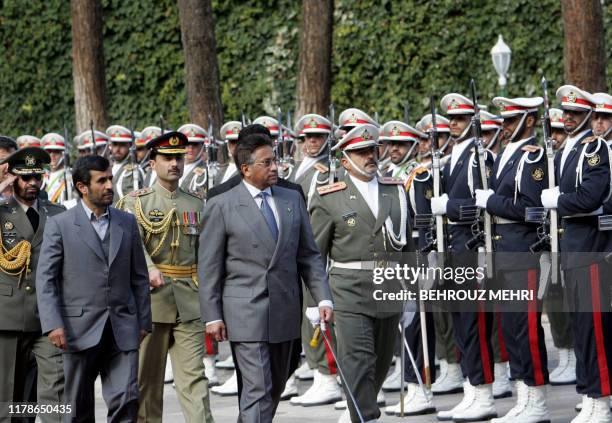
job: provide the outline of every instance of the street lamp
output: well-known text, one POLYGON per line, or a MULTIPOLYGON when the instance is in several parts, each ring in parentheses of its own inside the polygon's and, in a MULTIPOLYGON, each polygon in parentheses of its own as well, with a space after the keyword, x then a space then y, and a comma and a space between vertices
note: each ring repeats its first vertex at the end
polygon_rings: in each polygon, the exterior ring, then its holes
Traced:
POLYGON ((505 89, 507 82, 507 74, 509 67, 511 59, 511 51, 508 45, 504 42, 501 33, 498 37, 498 40, 491 50, 491 54, 494 67, 499 77, 498 81, 502 95, 505 95, 505 89))

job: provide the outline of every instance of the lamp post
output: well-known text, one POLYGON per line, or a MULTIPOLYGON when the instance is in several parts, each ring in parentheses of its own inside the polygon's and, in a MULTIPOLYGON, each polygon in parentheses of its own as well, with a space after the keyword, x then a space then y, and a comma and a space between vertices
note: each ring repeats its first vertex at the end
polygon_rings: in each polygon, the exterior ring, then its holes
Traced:
POLYGON ((496 43, 491 50, 492 59, 495 70, 498 75, 498 81, 500 88, 501 96, 506 96, 507 75, 511 59, 511 51, 508 45, 504 42, 501 34, 499 34, 497 43, 496 43))

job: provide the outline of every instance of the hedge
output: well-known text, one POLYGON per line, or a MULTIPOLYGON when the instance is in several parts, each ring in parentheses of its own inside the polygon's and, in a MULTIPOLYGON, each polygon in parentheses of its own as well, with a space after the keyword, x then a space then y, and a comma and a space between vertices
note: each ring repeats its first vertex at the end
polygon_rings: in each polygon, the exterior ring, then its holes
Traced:
MULTIPOLYGON (((533 95, 539 93, 539 79, 545 74, 554 88, 563 82, 563 35, 560 2, 556 0, 531 1, 527 0, 335 0, 332 99, 338 111, 351 105, 378 114, 382 121, 402 117, 401 102, 410 101, 413 120, 426 112, 430 93, 440 96, 451 90, 467 94, 469 78, 476 79, 482 103, 487 103, 498 91, 496 75, 491 64, 490 50, 500 32, 513 51, 508 86, 509 95, 533 95)), ((0 132, 15 136, 26 133, 41 135, 48 131, 60 131, 66 123, 72 133, 74 122, 69 0, 4 0, 0 13, 0 132)), ((188 120, 177 4, 172 0, 102 0, 104 12, 104 42, 110 123, 135 124, 137 128, 156 123, 162 113, 170 126, 176 127, 188 120)), ((252 118, 265 113, 274 113, 279 104, 286 111, 294 104, 301 2, 289 0, 213 0, 225 119, 237 119, 243 111, 252 118)), ((604 5, 606 40, 612 40, 612 2, 604 5)), ((612 63, 612 41, 606 44, 608 63, 612 63)), ((608 75, 608 86, 612 89, 612 75, 608 75)))

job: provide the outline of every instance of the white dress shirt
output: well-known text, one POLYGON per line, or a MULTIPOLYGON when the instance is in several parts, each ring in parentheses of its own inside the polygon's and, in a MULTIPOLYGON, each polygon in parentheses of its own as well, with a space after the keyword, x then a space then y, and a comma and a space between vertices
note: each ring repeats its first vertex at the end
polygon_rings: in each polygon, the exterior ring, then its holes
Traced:
POLYGON ((360 180, 352 175, 349 175, 350 179, 355 185, 369 207, 375 218, 378 216, 378 211, 379 207, 378 200, 378 181, 376 177, 372 178, 369 182, 365 182, 360 180))
POLYGON ((514 153, 525 144, 530 139, 528 138, 516 142, 510 143, 504 148, 497 171, 496 176, 499 177, 502 170, 514 153))
POLYGON ((261 209, 263 198, 258 195, 262 192, 268 193, 267 200, 268 198, 268 203, 273 212, 276 223, 280 234, 280 222, 278 213, 272 192, 270 187, 263 190, 261 190, 254 186, 250 184, 245 180, 243 178, 243 182, 259 208, 261 209))
POLYGON ((564 169, 565 162, 570 152, 576 145, 579 139, 582 138, 589 129, 585 129, 578 134, 574 136, 568 136, 566 139, 565 146, 562 155, 560 165, 560 174, 562 174, 564 169))
POLYGON ((450 173, 452 174, 453 171, 455 166, 465 149, 472 145, 471 140, 472 138, 468 139, 467 139, 460 143, 454 145, 452 150, 451 157, 450 173))

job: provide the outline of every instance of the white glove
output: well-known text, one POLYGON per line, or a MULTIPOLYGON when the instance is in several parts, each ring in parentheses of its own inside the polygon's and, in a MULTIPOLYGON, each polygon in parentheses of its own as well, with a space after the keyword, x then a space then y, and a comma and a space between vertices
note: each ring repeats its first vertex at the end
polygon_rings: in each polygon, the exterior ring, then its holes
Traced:
POLYGON ((446 193, 441 196, 437 197, 432 197, 431 200, 431 209, 433 214, 436 215, 442 215, 446 214, 447 207, 447 203, 449 199, 447 194, 446 193))
POLYGON ((486 190, 476 189, 475 191, 476 201, 476 205, 480 208, 482 209, 486 209, 487 203, 488 200, 490 196, 494 194, 494 191, 491 189, 486 190))
POLYGON ((545 208, 550 209, 556 209, 558 204, 558 200, 560 195, 560 191, 558 186, 556 187, 542 190, 541 197, 542 204, 545 208))
POLYGON ((320 317, 319 308, 317 307, 307 307, 305 311, 305 315, 312 325, 314 327, 320 323, 320 317))

